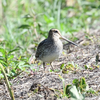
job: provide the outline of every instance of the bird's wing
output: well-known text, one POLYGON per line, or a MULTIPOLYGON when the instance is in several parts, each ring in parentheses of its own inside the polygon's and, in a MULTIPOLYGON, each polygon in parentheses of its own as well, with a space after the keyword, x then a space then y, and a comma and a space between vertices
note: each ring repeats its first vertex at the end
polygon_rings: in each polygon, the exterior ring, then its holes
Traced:
POLYGON ((35 57, 38 58, 40 57, 38 56, 43 56, 45 53, 45 56, 51 46, 52 42, 53 41, 49 41, 46 39, 44 40, 38 45, 35 57))

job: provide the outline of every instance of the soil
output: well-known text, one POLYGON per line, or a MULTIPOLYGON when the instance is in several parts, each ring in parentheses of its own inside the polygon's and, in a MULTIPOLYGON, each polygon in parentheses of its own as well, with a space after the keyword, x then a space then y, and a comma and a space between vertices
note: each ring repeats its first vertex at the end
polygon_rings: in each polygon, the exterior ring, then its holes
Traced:
MULTIPOLYGON (((78 40, 74 42, 76 43, 80 46, 77 47, 69 44, 65 44, 64 46, 64 50, 62 55, 60 58, 53 62, 55 73, 54 71, 50 72, 51 67, 49 66, 51 65, 46 65, 46 70, 43 69, 42 65, 37 66, 39 65, 36 64, 35 68, 37 69, 39 66, 39 71, 37 71, 33 74, 28 73, 24 72, 19 75, 10 81, 12 85, 12 87, 14 91, 15 100, 71 100, 65 97, 62 98, 61 93, 60 93, 56 90, 63 91, 63 83, 59 76, 60 75, 63 77, 66 85, 68 84, 72 84, 73 79, 80 79, 81 77, 85 77, 86 81, 89 86, 89 87, 98 92, 98 95, 95 95, 91 94, 86 96, 85 100, 100 100, 100 68, 97 68, 97 65, 100 66, 100 63, 98 59, 98 63, 96 66, 96 58, 97 54, 100 55, 100 29, 97 29, 93 28, 89 30, 88 31, 87 33, 82 32, 76 33, 75 32, 75 37, 79 38, 78 39, 78 40), (78 68, 74 70, 68 70, 70 71, 66 74, 64 74, 60 68, 61 64, 63 64, 63 62, 65 66, 69 63, 76 65, 77 65, 78 68), (89 69, 85 69, 84 65, 91 67, 92 69, 92 70, 88 68, 89 69), (59 96, 59 98, 56 97, 59 96)), ((4 82, 2 83, 4 84, 0 84, 0 100, 10 100, 9 94, 7 90, 7 88, 4 82)))

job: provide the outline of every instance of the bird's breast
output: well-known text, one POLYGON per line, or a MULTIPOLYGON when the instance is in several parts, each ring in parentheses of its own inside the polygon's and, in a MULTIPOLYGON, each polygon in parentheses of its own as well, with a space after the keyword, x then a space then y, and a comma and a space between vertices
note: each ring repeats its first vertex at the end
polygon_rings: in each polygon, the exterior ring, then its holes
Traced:
POLYGON ((59 56, 59 54, 55 53, 53 54, 51 54, 46 56, 41 59, 43 62, 51 62, 58 58, 59 56))
POLYGON ((44 62, 51 62, 58 58, 61 54, 63 49, 63 45, 61 41, 59 39, 56 43, 55 41, 55 45, 54 43, 48 50, 47 48, 48 52, 47 50, 46 53, 44 57, 43 56, 41 60, 44 62))

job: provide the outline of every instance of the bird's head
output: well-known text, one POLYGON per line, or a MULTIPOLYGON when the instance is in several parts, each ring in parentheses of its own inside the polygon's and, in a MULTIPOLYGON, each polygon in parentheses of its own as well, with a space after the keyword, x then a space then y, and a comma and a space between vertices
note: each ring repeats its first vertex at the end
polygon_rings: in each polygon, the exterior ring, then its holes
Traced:
POLYGON ((48 38, 60 38, 61 36, 60 31, 56 29, 52 29, 49 31, 48 38))
POLYGON ((48 38, 58 39, 62 39, 74 45, 78 46, 78 45, 71 41, 62 36, 59 30, 57 29, 52 29, 49 31, 48 38))

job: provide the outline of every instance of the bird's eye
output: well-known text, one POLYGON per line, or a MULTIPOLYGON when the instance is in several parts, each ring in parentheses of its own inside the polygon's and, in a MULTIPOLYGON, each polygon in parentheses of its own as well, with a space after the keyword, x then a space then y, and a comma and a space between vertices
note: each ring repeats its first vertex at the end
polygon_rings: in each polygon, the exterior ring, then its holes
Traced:
POLYGON ((58 31, 55 31, 55 33, 58 33, 58 31))

